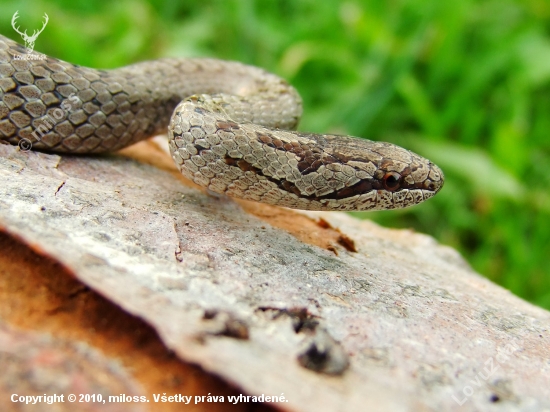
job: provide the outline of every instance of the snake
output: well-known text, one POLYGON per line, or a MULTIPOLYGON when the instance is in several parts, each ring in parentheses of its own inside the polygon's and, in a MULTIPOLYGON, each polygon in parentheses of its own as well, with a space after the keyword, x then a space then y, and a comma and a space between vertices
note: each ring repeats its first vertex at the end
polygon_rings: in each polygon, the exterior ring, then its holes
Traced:
POLYGON ((76 65, 28 49, 8 38, 0 35, 0 142, 19 146, 23 152, 34 148, 39 151, 70 154, 95 154, 116 151, 155 135, 167 134, 171 156, 181 173, 195 183, 212 191, 233 197, 296 209, 327 211, 354 211, 399 209, 418 204, 434 196, 443 187, 444 175, 437 165, 411 151, 393 144, 349 136, 307 133, 296 130, 302 114, 302 100, 296 89, 283 79, 260 68, 237 62, 206 58, 165 58, 137 63, 115 69, 101 70, 76 65))

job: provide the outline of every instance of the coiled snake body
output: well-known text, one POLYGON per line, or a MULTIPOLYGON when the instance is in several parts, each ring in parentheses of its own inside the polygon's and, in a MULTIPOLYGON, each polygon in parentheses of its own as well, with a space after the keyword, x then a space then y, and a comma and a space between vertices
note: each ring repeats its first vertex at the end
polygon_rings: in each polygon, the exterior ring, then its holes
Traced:
POLYGON ((24 47, 0 35, 0 141, 50 152, 81 153, 98 153, 117 150, 154 135, 168 131, 169 144, 173 159, 183 174, 201 186, 226 195, 293 208, 315 210, 366 210, 403 208, 419 203, 433 196, 443 186, 443 174, 436 165, 412 152, 391 144, 344 136, 308 134, 294 131, 302 111, 301 99, 295 89, 283 80, 258 68, 238 63, 211 59, 166 59, 144 62, 113 70, 99 70, 82 67, 37 53, 28 56, 24 47))

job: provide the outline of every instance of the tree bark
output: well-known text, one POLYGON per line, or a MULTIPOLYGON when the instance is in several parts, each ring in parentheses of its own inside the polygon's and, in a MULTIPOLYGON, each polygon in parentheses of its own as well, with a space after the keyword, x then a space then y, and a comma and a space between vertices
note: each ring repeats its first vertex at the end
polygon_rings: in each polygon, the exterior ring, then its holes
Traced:
MULTIPOLYGON (((288 411, 427 411, 542 410, 550 407, 550 313, 523 301, 474 272, 455 250, 438 244, 433 238, 407 230, 392 230, 339 213, 302 212, 221 197, 205 192, 180 176, 167 154, 151 140, 112 155, 100 157, 62 156, 33 152, 24 153, 11 146, 0 146, 0 227, 5 234, 18 239, 46 260, 59 265, 61 276, 76 278, 72 296, 88 288, 102 296, 110 311, 103 311, 105 321, 120 308, 145 322, 160 338, 163 344, 187 364, 193 364, 237 387, 236 392, 204 385, 202 407, 228 407, 230 393, 257 397, 236 401, 245 408, 253 399, 288 411), (207 401, 208 390, 211 396, 224 396, 224 403, 207 401)), ((155 409, 152 393, 139 389, 151 402, 138 407, 155 409)), ((0 310, 1 319, 22 326, 0 310)), ((71 306, 62 309, 69 312, 77 310, 71 306)))

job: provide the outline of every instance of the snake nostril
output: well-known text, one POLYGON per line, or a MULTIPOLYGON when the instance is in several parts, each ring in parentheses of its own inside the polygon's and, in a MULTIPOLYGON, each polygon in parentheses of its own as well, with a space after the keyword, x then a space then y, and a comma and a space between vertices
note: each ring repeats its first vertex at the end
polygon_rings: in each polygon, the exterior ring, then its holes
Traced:
POLYGON ((425 189, 432 191, 436 191, 436 187, 435 183, 429 180, 426 180, 423 185, 425 189))
POLYGON ((393 191, 397 190, 400 186, 401 175, 395 172, 389 172, 384 175, 383 180, 384 185, 385 189, 389 191, 393 191))

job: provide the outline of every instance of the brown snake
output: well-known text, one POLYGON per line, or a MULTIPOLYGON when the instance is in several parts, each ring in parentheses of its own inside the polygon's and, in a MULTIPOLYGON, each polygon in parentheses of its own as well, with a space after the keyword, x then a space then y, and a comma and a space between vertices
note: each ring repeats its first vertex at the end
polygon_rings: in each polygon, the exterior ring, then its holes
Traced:
POLYGON ((230 196, 298 209, 319 210, 373 210, 402 208, 417 204, 435 195, 442 187, 444 178, 440 169, 428 160, 396 145, 345 136, 312 134, 294 131, 302 112, 301 100, 296 90, 282 79, 261 69, 239 63, 210 59, 162 59, 139 63, 113 70, 98 70, 75 65, 37 53, 27 54, 24 47, 0 35, 0 141, 49 152, 80 153, 98 153, 117 150, 167 130, 172 156, 182 174, 201 186, 230 196))

